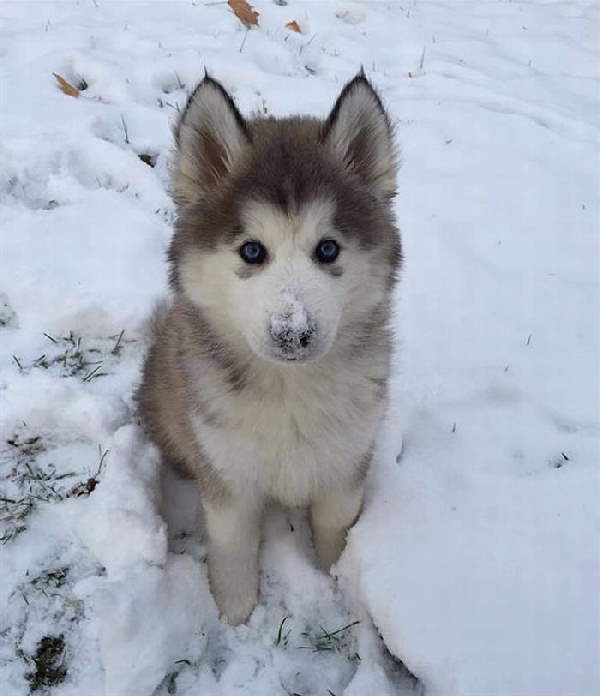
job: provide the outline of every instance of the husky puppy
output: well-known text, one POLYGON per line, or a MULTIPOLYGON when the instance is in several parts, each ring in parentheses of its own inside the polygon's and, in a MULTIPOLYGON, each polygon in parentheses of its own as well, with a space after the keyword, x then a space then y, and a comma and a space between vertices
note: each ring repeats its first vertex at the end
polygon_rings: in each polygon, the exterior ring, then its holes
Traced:
POLYGON ((197 480, 207 529, 209 580, 217 605, 230 623, 245 622, 257 602, 261 514, 267 501, 309 507, 316 555, 326 571, 336 561, 344 546, 347 531, 360 513, 365 476, 371 460, 377 428, 384 412, 390 364, 390 295, 402 257, 390 201, 395 191, 396 161, 390 121, 375 91, 362 71, 344 87, 326 121, 306 116, 244 119, 221 84, 207 75, 190 97, 176 127, 172 185, 178 214, 169 254, 172 303, 157 316, 139 395, 141 415, 166 460, 180 464, 197 480))

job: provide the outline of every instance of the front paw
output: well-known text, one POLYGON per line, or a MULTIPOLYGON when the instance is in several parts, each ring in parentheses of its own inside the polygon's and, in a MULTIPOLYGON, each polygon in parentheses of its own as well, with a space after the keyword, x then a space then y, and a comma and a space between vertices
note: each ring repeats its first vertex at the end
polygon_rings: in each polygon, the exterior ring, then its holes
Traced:
POLYGON ((252 612, 257 602, 258 588, 258 569, 255 549, 249 556, 225 554, 213 550, 213 553, 209 553, 208 563, 209 579, 210 588, 218 608, 225 619, 232 625, 238 625, 246 621, 252 612))
POLYGON ((254 589, 247 592, 223 592, 213 590, 213 594, 218 608, 223 618, 225 618, 229 624, 236 626, 246 622, 257 604, 257 591, 254 589))
POLYGON ((329 572, 332 565, 337 562, 345 546, 346 540, 346 532, 344 531, 332 534, 317 534, 315 540, 315 549, 319 565, 324 572, 329 572))

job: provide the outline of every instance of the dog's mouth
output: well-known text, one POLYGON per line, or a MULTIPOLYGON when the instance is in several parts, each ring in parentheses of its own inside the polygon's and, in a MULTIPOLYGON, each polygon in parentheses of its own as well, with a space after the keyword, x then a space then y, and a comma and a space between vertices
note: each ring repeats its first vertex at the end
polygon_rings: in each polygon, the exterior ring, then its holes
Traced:
POLYGON ((281 364, 286 364, 290 365, 295 364, 304 364, 314 362, 321 358, 323 354, 322 351, 308 350, 295 353, 288 353, 275 349, 271 349, 266 356, 272 361, 281 364))
POLYGON ((276 364, 282 367, 287 366, 291 368, 315 363, 322 359, 328 352, 330 347, 328 343, 321 340, 314 339, 310 344, 304 347, 295 345, 293 349, 288 345, 282 346, 268 337, 263 337, 263 340, 255 341, 249 338, 248 342, 253 353, 258 357, 272 364, 276 364))
POLYGON ((327 352, 327 348, 318 337, 314 337, 309 343, 305 344, 299 342, 287 343, 282 344, 273 340, 269 340, 263 355, 271 361, 279 364, 290 365, 299 365, 313 363, 322 358, 327 352))

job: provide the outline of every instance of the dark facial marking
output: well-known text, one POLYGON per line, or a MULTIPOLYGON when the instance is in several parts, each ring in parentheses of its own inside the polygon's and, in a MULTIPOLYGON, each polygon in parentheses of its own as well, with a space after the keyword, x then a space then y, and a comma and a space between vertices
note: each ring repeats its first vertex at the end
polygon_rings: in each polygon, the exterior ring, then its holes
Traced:
POLYGON ((371 309, 369 314, 354 322, 343 332, 347 339, 343 349, 350 359, 373 351, 377 347, 387 346, 390 339, 389 318, 389 302, 385 299, 371 309))
POLYGON ((233 354, 231 349, 225 341, 220 340, 211 325, 201 313, 201 310, 188 301, 184 306, 185 316, 193 330, 194 349, 200 351, 203 356, 211 360, 217 368, 221 370, 226 381, 234 391, 242 391, 246 384, 246 366, 233 354))
POLYGON ((386 396, 387 392, 387 379, 381 378, 369 377, 370 382, 375 385, 376 391, 376 396, 378 400, 382 400, 386 396))
POLYGON ((196 411, 204 423, 209 426, 217 427, 222 425, 222 419, 210 406, 206 400, 196 397, 196 411))
POLYGON ((262 272, 266 266, 266 264, 251 264, 243 263, 234 271, 236 276, 241 279, 245 280, 255 276, 262 272))
POLYGON ((369 447, 367 451, 363 454, 359 461, 357 466, 355 478, 356 484, 362 484, 366 478, 369 469, 372 462, 374 451, 374 442, 369 447))
POLYGON ((325 264, 321 266, 322 270, 327 273, 336 278, 342 277, 344 271, 340 265, 333 263, 335 264, 325 264))

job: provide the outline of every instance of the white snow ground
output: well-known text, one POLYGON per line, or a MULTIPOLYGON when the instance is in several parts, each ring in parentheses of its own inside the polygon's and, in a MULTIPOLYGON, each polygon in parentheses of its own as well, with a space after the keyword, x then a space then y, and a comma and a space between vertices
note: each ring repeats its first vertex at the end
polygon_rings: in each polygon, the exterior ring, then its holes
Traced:
POLYGON ((600 51, 598 5, 593 2, 412 1, 400 2, 255 2, 261 25, 248 34, 222 2, 4 2, 0 7, 0 531, 0 677, 3 695, 19 696, 35 685, 56 695, 148 696, 152 694, 396 696, 424 692, 429 696, 589 696, 600 691, 599 656, 599 258, 598 161, 600 51), (267 519, 260 603, 247 626, 233 628, 220 624, 207 584, 193 488, 170 482, 169 533, 157 507, 157 457, 135 422, 131 397, 144 353, 144 324, 153 302, 165 293, 165 254, 173 211, 166 192, 169 124, 206 65, 234 94, 243 111, 326 113, 342 84, 363 64, 395 116, 404 156, 397 205, 407 262, 397 294, 400 349, 389 418, 384 426, 364 512, 338 568, 339 584, 315 570, 303 514, 273 510, 267 519), (76 100, 57 90, 51 72, 88 86, 76 100), (377 634, 420 680, 418 685, 387 651, 377 634), (300 36, 283 28, 293 18, 304 28, 300 36))

